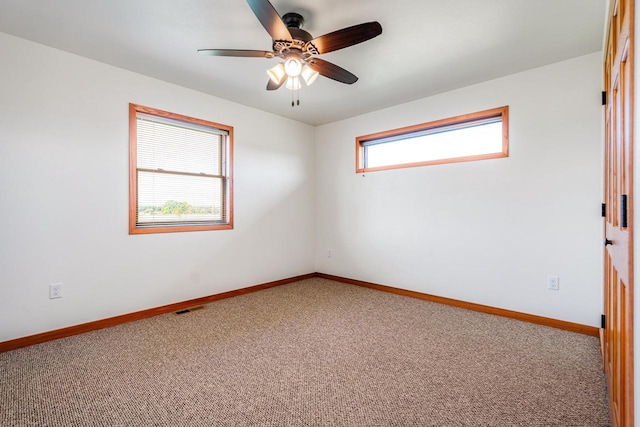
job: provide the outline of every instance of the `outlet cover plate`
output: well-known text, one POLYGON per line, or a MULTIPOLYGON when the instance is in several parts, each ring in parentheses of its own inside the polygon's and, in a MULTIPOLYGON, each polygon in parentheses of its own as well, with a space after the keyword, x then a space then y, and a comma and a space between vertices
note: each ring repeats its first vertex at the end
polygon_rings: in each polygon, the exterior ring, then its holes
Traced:
POLYGON ((62 298, 62 283, 55 283, 49 285, 49 298, 51 299, 62 298))

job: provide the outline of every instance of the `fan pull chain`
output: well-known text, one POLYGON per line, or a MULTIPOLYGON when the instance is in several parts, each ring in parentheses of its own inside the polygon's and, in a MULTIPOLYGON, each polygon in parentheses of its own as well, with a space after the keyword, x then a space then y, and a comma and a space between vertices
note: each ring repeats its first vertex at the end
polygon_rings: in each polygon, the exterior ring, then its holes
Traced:
POLYGON ((291 106, 294 107, 297 105, 298 106, 300 105, 299 94, 299 89, 295 89, 291 91, 292 97, 291 106), (295 102, 294 99, 294 92, 295 94, 295 102))

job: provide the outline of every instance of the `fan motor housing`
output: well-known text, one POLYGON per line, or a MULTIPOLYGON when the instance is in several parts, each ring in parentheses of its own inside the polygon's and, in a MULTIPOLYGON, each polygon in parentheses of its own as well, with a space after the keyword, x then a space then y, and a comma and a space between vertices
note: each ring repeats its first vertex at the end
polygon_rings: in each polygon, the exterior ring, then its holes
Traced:
POLYGON ((311 34, 304 30, 297 28, 289 28, 289 30, 294 40, 300 40, 306 43, 307 42, 312 40, 313 38, 311 34))
MULTIPOLYGON (((293 48, 303 50, 306 43, 312 40, 314 36, 301 28, 304 24, 304 20, 303 16, 297 13, 290 12, 283 15, 282 19, 290 33, 294 42, 285 48, 293 48)), ((274 40, 273 47, 274 51, 281 51, 283 47, 282 41, 274 40)))

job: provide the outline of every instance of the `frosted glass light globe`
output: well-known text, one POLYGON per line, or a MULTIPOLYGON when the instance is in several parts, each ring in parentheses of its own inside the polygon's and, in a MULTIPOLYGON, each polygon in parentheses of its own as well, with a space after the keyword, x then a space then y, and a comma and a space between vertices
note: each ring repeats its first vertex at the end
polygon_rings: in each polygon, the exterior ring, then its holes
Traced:
POLYGON ((302 71, 302 64, 300 60, 296 58, 288 58, 284 63, 284 67, 286 72, 289 77, 295 77, 299 76, 302 71))

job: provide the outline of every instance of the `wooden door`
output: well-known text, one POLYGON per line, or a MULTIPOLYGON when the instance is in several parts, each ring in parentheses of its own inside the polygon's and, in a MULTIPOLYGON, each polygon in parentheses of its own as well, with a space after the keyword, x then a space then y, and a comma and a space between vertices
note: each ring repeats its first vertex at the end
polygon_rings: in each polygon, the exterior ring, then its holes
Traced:
POLYGON ((604 180, 605 214, 604 299, 605 325, 602 342, 611 421, 611 426, 633 426, 633 242, 632 238, 633 218, 632 174, 633 136, 633 62, 634 0, 613 0, 610 12, 604 69, 607 100, 605 111, 605 173, 604 180))

